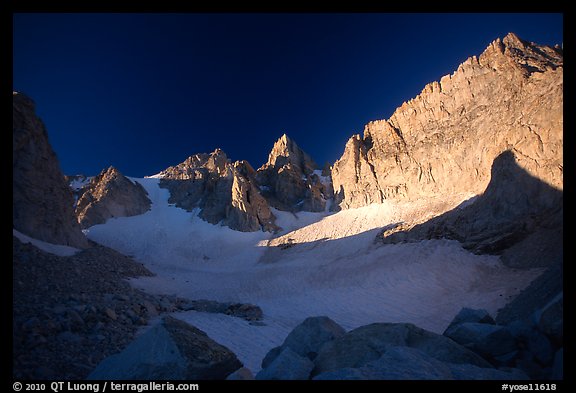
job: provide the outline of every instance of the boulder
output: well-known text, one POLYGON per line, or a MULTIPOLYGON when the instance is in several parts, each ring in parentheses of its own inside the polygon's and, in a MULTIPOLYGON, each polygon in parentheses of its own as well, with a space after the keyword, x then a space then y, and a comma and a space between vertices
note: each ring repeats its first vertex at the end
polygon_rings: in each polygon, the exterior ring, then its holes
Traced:
POLYGON ((563 292, 562 292, 541 310, 538 320, 538 329, 544 333, 556 342, 561 344, 563 340, 563 292))
MULTIPOLYGON (((514 323, 518 321, 534 323, 534 316, 542 315, 542 310, 548 306, 553 304, 563 291, 563 263, 556 263, 549 267, 539 276, 534 280, 511 301, 498 311, 496 318, 497 323, 503 325, 514 323)), ((551 321, 559 321, 555 317, 551 321)))
POLYGON ((243 367, 242 367, 229 375, 226 379, 227 380, 254 380, 255 378, 251 370, 247 368, 243 367))
POLYGON ((529 376, 521 370, 516 368, 508 369, 507 370, 501 369, 501 370, 493 368, 482 368, 467 364, 452 364, 449 366, 454 380, 530 380, 529 376))
POLYGON ((492 357, 506 354, 517 349, 516 340, 509 330, 502 326, 470 322, 466 322, 455 326, 447 332, 446 336, 458 343, 466 347, 471 349, 485 357, 492 357))
POLYGON ((474 309, 463 307, 459 312, 453 319, 449 325, 445 330, 444 335, 456 326, 462 323, 470 322, 490 324, 495 324, 494 320, 486 310, 482 309, 474 309))
POLYGON ((266 368, 271 364, 274 359, 276 359, 285 348, 286 347, 280 346, 279 346, 272 348, 265 356, 261 363, 262 370, 266 368))
POLYGON ((440 361, 454 363, 469 363, 481 367, 490 367, 489 363, 473 352, 448 338, 425 330, 408 323, 375 323, 357 328, 334 340, 328 342, 322 347, 314 361, 316 367, 314 371, 315 375, 328 371, 349 367, 358 368, 370 362, 379 359, 392 346, 406 346, 417 349, 440 361))
POLYGON ((317 317, 309 317, 291 331, 281 346, 272 349, 263 360, 262 367, 266 368, 285 348, 289 348, 297 354, 311 360, 315 359, 321 347, 326 343, 344 335, 346 331, 335 322, 326 316, 319 316, 317 317))
POLYGON ((563 378, 563 347, 556 352, 556 353, 554 357, 554 361, 552 373, 551 378, 553 380, 562 380, 563 378))
POLYGON ((260 321, 263 317, 263 313, 260 307, 256 305, 250 304, 238 303, 234 303, 229 305, 225 311, 225 314, 237 317, 244 319, 248 321, 260 321))
POLYGON ((256 380, 305 380, 309 379, 310 374, 314 367, 314 363, 307 358, 299 355, 293 351, 289 347, 285 347, 282 351, 270 364, 256 375, 256 380))
POLYGON ((324 372, 313 378, 317 380, 402 380, 468 380, 472 379, 479 380, 499 380, 528 379, 520 370, 504 371, 488 368, 483 368, 468 364, 457 364, 440 361, 420 350, 408 347, 392 346, 378 359, 358 368, 345 368, 324 372))
POLYGON ((526 342, 528 351, 530 351, 538 363, 544 366, 552 365, 554 358, 554 350, 552 344, 548 338, 544 334, 537 330, 531 330, 526 342))
POLYGON ((217 379, 222 380, 235 371, 242 367, 241 363, 230 350, 212 340, 202 331, 184 322, 172 317, 164 317, 161 322, 138 337, 121 352, 104 359, 87 378, 93 380, 198 380, 217 379))

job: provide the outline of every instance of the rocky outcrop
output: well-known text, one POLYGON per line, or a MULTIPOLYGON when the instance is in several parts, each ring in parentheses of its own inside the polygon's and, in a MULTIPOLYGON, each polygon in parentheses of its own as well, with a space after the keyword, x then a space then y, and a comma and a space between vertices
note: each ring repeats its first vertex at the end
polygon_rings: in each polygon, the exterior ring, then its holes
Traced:
POLYGON ((523 41, 513 34, 508 34, 503 40, 497 39, 478 57, 474 56, 465 61, 453 74, 444 76, 440 81, 428 84, 416 98, 402 104, 388 120, 373 121, 366 125, 363 136, 355 135, 348 142, 343 156, 333 165, 332 174, 336 202, 341 209, 381 202, 386 199, 406 200, 465 192, 479 194, 483 192, 491 178, 491 167, 495 159, 505 151, 512 151, 520 167, 532 176, 559 190, 563 189, 563 57, 562 50, 523 41))
POLYGON ((288 347, 286 347, 276 356, 268 366, 256 375, 256 380, 307 380, 314 367, 314 363, 311 360, 296 353, 288 347))
POLYGON ((12 304, 13 328, 11 343, 13 350, 13 378, 32 380, 45 379, 84 379, 93 368, 104 358, 122 350, 132 339, 137 330, 162 311, 173 311, 164 308, 165 300, 155 296, 146 294, 132 287, 126 279, 141 276, 152 276, 151 272, 132 259, 104 246, 96 245, 66 257, 58 256, 43 251, 30 244, 25 244, 13 237, 13 300, 12 304))
POLYGON ((226 225, 233 229, 241 231, 256 231, 261 230, 274 232, 279 229, 275 224, 275 217, 271 210, 271 206, 281 210, 294 211, 326 211, 327 202, 332 196, 331 184, 328 173, 317 170, 314 161, 284 134, 275 144, 269 156, 268 162, 256 172, 247 161, 231 162, 223 151, 218 149, 209 154, 195 154, 176 166, 170 167, 155 176, 162 179, 159 185, 170 190, 169 202, 188 211, 199 209, 199 216, 210 223, 226 225))
POLYGON ((275 219, 266 201, 260 193, 255 180, 256 173, 247 161, 230 162, 223 150, 217 149, 213 153, 193 155, 180 164, 162 171, 158 176, 162 179, 159 185, 170 190, 169 202, 188 211, 200 208, 199 216, 210 223, 215 224, 221 223, 233 229, 243 231, 255 231, 259 230, 274 231, 278 229, 274 223, 275 219))
POLYGON ((214 313, 218 313, 238 317, 246 320, 252 322, 260 321, 263 317, 263 313, 260 307, 256 305, 245 303, 217 302, 218 301, 200 299, 202 300, 190 300, 179 304, 178 308, 185 311, 193 310, 201 312, 214 313))
POLYGON ((13 227, 17 230, 34 238, 51 243, 67 245, 79 248, 84 248, 88 246, 88 241, 82 233, 74 215, 73 206, 74 202, 72 193, 68 186, 60 169, 56 155, 50 145, 45 127, 41 120, 36 116, 34 102, 23 94, 14 92, 13 99, 13 227))
MULTIPOLYGON (((333 321, 326 317, 310 317, 292 331, 281 346, 273 349, 268 353, 262 363, 263 369, 257 374, 256 379, 371 380, 404 380, 409 379, 430 380, 434 379, 449 380, 477 380, 490 379, 495 380, 528 379, 526 373, 517 368, 498 369, 473 351, 446 337, 419 328, 411 324, 395 323, 376 323, 360 327, 347 333, 333 321)), ((473 322, 462 321, 487 321, 493 324, 482 325, 490 329, 502 329, 508 332, 505 327, 494 325, 492 320, 484 311, 467 309, 461 312, 451 325, 456 328, 473 322)), ((505 338, 515 343, 514 339, 509 332, 505 338)))
MULTIPOLYGON (((472 316, 471 311, 461 311, 446 330, 443 335, 477 353, 496 367, 511 367, 521 370, 533 379, 556 379, 554 368, 562 367, 557 363, 563 361, 554 355, 563 349, 562 334, 563 317, 562 312, 562 296, 560 295, 529 316, 518 319, 513 319, 504 324, 495 324, 492 319, 483 318, 476 322, 471 322, 469 318, 461 319, 462 315, 472 316)), ((478 316, 484 312, 476 309, 474 313, 478 316)), ((472 320, 479 320, 473 316, 472 320)))
POLYGON ((91 179, 88 185, 79 190, 81 193, 77 202, 75 212, 79 223, 84 228, 103 223, 110 218, 117 217, 128 217, 142 214, 150 209, 151 203, 144 188, 138 183, 132 181, 124 176, 115 168, 111 166, 107 169, 103 170, 99 175, 91 179))
POLYGON ((391 346, 381 357, 358 368, 344 368, 325 372, 316 376, 313 380, 527 380, 527 376, 519 370, 515 369, 505 371, 492 368, 484 368, 468 364, 458 364, 440 361, 420 350, 408 347, 391 346))
POLYGON ((442 336, 425 330, 408 323, 374 323, 353 330, 341 337, 329 342, 323 346, 315 360, 315 366, 314 374, 319 374, 323 372, 349 367, 356 368, 378 359, 387 351, 390 346, 406 346, 417 349, 442 362, 470 364, 480 367, 490 367, 489 363, 473 352, 442 336))
POLYGON ((111 356, 100 363, 87 379, 99 380, 103 379, 126 380, 222 380, 235 371, 242 367, 242 364, 230 350, 212 340, 202 331, 184 322, 172 317, 164 317, 161 322, 137 338, 119 354, 111 356))
POLYGON ((271 205, 281 210, 290 211, 298 211, 302 210, 319 212, 325 210, 327 201, 332 197, 331 184, 326 173, 319 170, 317 164, 292 140, 285 133, 274 145, 269 155, 268 162, 258 169, 257 179, 262 191, 263 196, 268 200, 271 205))

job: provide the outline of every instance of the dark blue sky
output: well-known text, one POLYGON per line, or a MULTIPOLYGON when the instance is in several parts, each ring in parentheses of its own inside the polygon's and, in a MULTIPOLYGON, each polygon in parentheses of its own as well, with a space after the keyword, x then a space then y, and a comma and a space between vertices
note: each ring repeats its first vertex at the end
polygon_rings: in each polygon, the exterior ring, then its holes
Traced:
POLYGON ((523 39, 549 45, 563 43, 563 19, 561 14, 14 14, 13 89, 27 94, 35 100, 38 113, 46 124, 50 140, 65 173, 94 175, 111 164, 130 177, 150 175, 182 161, 191 154, 222 148, 232 160, 247 159, 256 169, 264 163, 275 140, 285 132, 319 163, 333 162, 342 154, 346 140, 353 134, 362 132, 364 124, 371 120, 387 118, 405 101, 417 95, 426 84, 454 71, 467 57, 480 54, 491 41, 512 31, 523 39))

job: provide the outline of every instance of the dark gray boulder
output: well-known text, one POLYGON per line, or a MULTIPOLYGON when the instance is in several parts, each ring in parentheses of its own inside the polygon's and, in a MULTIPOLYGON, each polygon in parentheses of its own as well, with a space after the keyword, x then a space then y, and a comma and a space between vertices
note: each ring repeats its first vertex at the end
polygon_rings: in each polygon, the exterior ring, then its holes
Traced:
POLYGON ((251 370, 247 368, 243 367, 230 374, 226 379, 227 380, 254 380, 255 378, 251 370))
POLYGON ((445 335, 460 344, 486 357, 491 357, 503 355, 513 351, 517 349, 516 340, 509 330, 502 326, 470 322, 466 322, 458 325, 449 330, 445 335))
POLYGON ((538 329, 555 341, 559 343, 563 342, 563 292, 559 295, 541 310, 538 320, 538 329))
POLYGON ((320 316, 316 317, 309 317, 291 331, 282 345, 271 350, 262 361, 262 367, 265 368, 282 352, 284 348, 289 348, 297 354, 312 360, 316 357, 321 347, 326 343, 344 335, 346 332, 341 326, 326 316, 320 316))
POLYGON ((384 355, 378 359, 358 368, 344 368, 325 372, 318 375, 313 379, 320 380, 455 380, 500 380, 527 379, 526 375, 518 370, 503 371, 491 368, 483 368, 468 364, 457 364, 440 361, 420 350, 414 348, 390 346, 384 355))
POLYGON ((470 322, 490 324, 495 324, 494 320, 486 310, 482 309, 473 309, 465 307, 461 309, 457 315, 453 319, 449 325, 445 330, 444 335, 456 326, 463 323, 470 322))
POLYGON ((161 323, 155 326, 137 338, 121 352, 104 359, 87 378, 92 380, 196 380, 225 379, 230 374, 242 367, 242 364, 230 350, 212 340, 202 331, 184 322, 172 317, 164 317, 161 323))
POLYGON ((289 347, 285 347, 281 352, 268 366, 268 367, 260 371, 256 376, 256 380, 308 380, 315 365, 306 357, 300 356, 289 347))
POLYGON ((562 380, 563 378, 563 348, 561 348, 561 349, 557 351, 555 355, 551 378, 553 380, 562 380))
POLYGON ((345 368, 358 368, 378 359, 392 346, 405 346, 417 349, 440 361, 454 363, 467 363, 482 367, 490 367, 489 363, 473 352, 448 338, 425 330, 408 323, 375 323, 357 328, 334 340, 326 343, 321 349, 314 361, 315 365, 314 375, 329 371, 345 368))

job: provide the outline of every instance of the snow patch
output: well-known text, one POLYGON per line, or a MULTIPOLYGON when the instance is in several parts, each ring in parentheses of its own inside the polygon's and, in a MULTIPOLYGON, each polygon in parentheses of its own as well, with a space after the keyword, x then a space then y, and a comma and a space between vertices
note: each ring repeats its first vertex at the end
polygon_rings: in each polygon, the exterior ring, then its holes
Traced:
POLYGON ((165 174, 164 176, 163 172, 159 172, 159 173, 149 176, 145 176, 144 178, 147 179, 160 179, 164 178, 165 174))
POLYGON ((69 184, 70 188, 74 191, 78 191, 88 185, 93 177, 94 176, 89 176, 91 177, 86 177, 78 179, 73 179, 69 184))
POLYGON ((320 181, 323 185, 328 186, 332 184, 332 181, 330 176, 323 176, 323 171, 321 170, 314 170, 312 173, 318 176, 320 180, 320 181))

